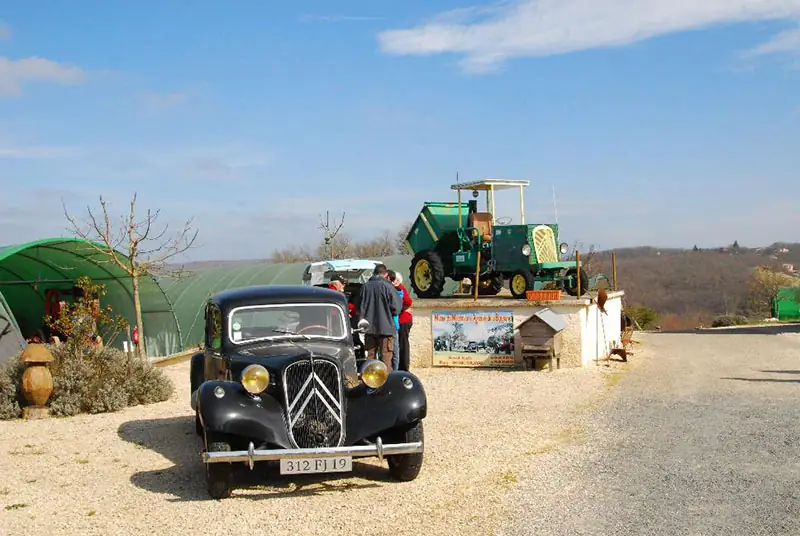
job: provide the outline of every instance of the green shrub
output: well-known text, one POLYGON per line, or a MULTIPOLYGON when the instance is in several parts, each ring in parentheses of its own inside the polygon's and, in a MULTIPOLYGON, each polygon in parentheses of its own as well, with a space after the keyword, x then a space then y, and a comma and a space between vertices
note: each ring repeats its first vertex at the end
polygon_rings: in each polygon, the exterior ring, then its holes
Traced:
MULTIPOLYGON (((148 361, 135 357, 130 357, 125 353, 114 348, 92 349, 76 355, 68 345, 49 346, 55 360, 51 365, 54 388, 48 404, 54 416, 70 416, 82 413, 93 413, 113 412, 131 406, 167 401, 174 391, 174 385, 161 371, 148 361)), ((17 366, 6 366, 0 373, 0 419, 9 419, 18 417, 20 413, 20 387, 21 369, 17 366)))
POLYGON ((724 315, 716 318, 711 322, 711 327, 730 327, 735 326, 746 325, 748 321, 747 317, 740 315, 724 315))
POLYGON ((642 330, 647 330, 653 328, 658 318, 658 314, 653 308, 642 306, 636 306, 627 308, 628 313, 636 322, 642 330))
POLYGON ((21 415, 20 399, 21 395, 21 367, 17 357, 1 367, 0 368, 0 420, 5 420, 17 418, 21 415))

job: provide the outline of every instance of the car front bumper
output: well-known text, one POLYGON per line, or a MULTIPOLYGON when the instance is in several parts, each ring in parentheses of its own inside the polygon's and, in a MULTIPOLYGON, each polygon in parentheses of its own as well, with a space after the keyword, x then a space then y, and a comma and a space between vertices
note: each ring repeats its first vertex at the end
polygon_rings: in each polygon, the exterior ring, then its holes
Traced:
POLYGON ((245 462, 252 471, 255 462, 285 459, 299 459, 341 456, 364 457, 377 457, 382 460, 384 456, 423 453, 423 442, 384 444, 379 437, 375 444, 344 447, 305 449, 280 449, 258 450, 254 448, 254 444, 250 442, 248 450, 221 452, 203 452, 202 456, 204 463, 218 463, 245 462))

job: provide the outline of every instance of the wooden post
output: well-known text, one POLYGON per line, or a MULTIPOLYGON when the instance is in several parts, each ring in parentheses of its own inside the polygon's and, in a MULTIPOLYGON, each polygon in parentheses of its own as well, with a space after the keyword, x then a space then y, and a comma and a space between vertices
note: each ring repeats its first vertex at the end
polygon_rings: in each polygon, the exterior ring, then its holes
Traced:
POLYGON ((131 344, 132 343, 131 336, 131 332, 129 323, 126 327, 127 335, 127 340, 128 344, 127 346, 128 350, 127 352, 127 356, 130 360, 131 356, 131 349, 132 351, 131 344))
POLYGON ((617 273, 616 258, 616 252, 612 251, 611 255, 612 267, 613 288, 616 292, 618 289, 617 273))
POLYGON ((480 282, 480 272, 481 252, 480 248, 478 249, 477 258, 476 275, 475 280, 474 297, 474 301, 477 301, 478 297, 479 288, 480 282))
POLYGON ((582 294, 581 282, 580 273, 581 269, 580 252, 576 250, 576 265, 577 271, 576 275, 577 279, 577 298, 580 298, 582 294))

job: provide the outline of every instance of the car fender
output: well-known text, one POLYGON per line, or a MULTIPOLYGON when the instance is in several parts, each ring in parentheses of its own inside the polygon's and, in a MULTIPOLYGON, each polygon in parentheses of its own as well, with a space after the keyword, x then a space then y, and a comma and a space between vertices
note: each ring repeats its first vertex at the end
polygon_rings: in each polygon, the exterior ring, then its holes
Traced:
POLYGON ((397 371, 390 373, 385 384, 375 391, 362 384, 348 391, 347 396, 347 437, 346 444, 351 445, 364 439, 372 437, 391 429, 416 423, 427 415, 427 400, 425 391, 420 379, 410 372, 397 371), (407 380, 411 382, 410 388, 406 386, 407 380))
POLYGON ((196 392, 199 386, 203 383, 204 375, 204 352, 199 352, 192 355, 190 359, 190 405, 192 409, 196 409, 196 392))
POLYGON ((239 382, 219 380, 203 382, 197 391, 198 414, 204 429, 211 432, 225 434, 239 439, 246 446, 251 440, 257 446, 264 444, 286 448, 291 448, 280 403, 269 393, 263 393, 255 398, 245 391, 239 382), (221 388, 224 394, 221 398, 214 393, 217 387, 221 388))

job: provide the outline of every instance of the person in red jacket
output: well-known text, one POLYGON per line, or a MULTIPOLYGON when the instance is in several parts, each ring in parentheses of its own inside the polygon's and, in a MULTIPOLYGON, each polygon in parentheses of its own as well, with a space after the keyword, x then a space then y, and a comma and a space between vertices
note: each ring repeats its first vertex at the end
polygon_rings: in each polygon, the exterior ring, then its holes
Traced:
POLYGON ((402 308, 399 317, 399 363, 398 370, 409 371, 410 361, 410 346, 409 342, 410 330, 413 324, 412 309, 412 299, 408 290, 403 286, 401 274, 396 272, 393 284, 398 290, 402 292, 402 308))
MULTIPOLYGON (((345 291, 346 279, 342 276, 338 274, 334 274, 331 278, 327 288, 333 290, 335 290, 344 293, 345 291)), ((355 308, 351 300, 348 303, 348 312, 350 317, 352 318, 355 308)))

